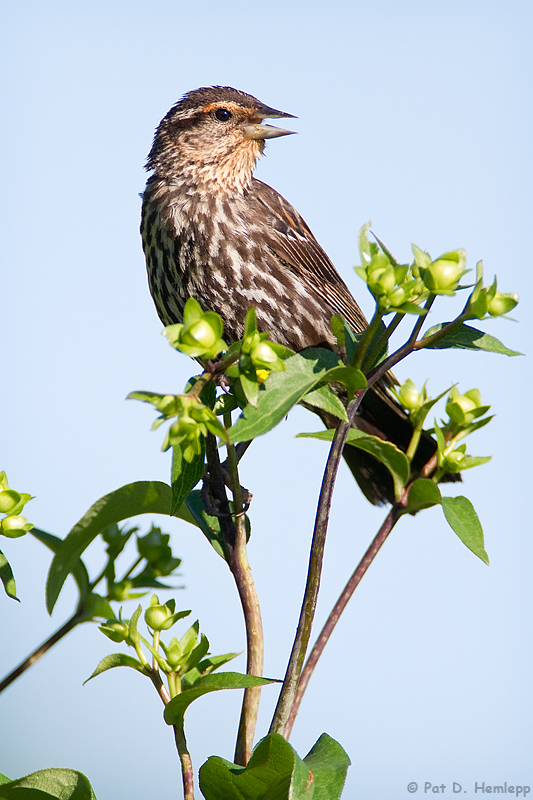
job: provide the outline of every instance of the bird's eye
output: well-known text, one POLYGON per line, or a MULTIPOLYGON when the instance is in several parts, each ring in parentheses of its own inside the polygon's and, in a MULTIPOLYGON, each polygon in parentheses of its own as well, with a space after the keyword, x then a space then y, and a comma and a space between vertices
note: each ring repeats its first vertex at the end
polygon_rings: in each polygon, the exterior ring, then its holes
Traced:
POLYGON ((231 112, 225 108, 219 108, 215 111, 214 115, 217 120, 221 122, 226 122, 230 120, 232 116, 231 112))

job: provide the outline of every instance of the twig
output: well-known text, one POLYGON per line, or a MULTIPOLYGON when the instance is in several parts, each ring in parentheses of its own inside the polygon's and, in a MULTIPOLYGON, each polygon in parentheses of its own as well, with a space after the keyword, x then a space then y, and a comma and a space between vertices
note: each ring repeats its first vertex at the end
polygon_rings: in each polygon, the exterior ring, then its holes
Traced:
POLYGON ((297 630, 283 685, 273 717, 269 733, 283 733, 287 723, 296 692, 308 645, 317 602, 326 536, 333 491, 342 452, 352 422, 365 392, 361 390, 349 404, 347 410, 348 422, 341 422, 336 430, 330 450, 324 473, 316 516, 310 555, 306 587, 297 630))
POLYGON ((194 776, 192 762, 190 754, 188 750, 182 719, 181 724, 173 724, 176 746, 179 754, 181 765, 183 785, 184 795, 184 800, 194 800, 194 776))
POLYGON ((334 606, 313 647, 301 674, 289 717, 283 733, 285 738, 289 739, 296 716, 313 671, 341 615, 364 575, 398 520, 404 504, 404 502, 394 504, 382 525, 345 587, 334 606))
MULTIPOLYGON (((237 455, 233 446, 228 446, 228 458, 234 502, 234 519, 230 515, 224 479, 215 440, 210 433, 206 441, 206 456, 213 492, 223 511, 228 510, 219 518, 225 546, 226 560, 234 578, 241 603, 245 622, 247 646, 247 674, 261 676, 263 669, 263 631, 259 603, 251 570, 247 557, 245 520, 237 466, 237 455)), ((252 750, 260 697, 260 687, 245 690, 235 750, 235 763, 246 766, 252 750)))
POLYGON ((0 682, 0 693, 4 690, 42 657, 62 638, 84 621, 84 610, 79 608, 62 626, 38 647, 20 664, 0 682))
POLYGON ((437 462, 437 457, 435 453, 428 461, 416 476, 414 476, 403 492, 400 501, 393 505, 379 530, 350 578, 332 610, 314 645, 301 673, 293 703, 283 734, 287 740, 290 735, 305 692, 312 674, 337 623, 358 585, 387 538, 398 521, 407 502, 410 487, 415 480, 420 477, 427 477, 434 472, 437 462))

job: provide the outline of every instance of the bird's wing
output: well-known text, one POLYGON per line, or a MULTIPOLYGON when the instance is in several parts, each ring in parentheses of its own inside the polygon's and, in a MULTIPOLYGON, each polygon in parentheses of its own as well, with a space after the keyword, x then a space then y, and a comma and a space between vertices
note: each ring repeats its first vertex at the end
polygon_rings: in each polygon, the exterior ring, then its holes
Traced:
POLYGON ((296 273, 301 280, 329 304, 334 311, 342 315, 355 332, 360 332, 368 326, 367 320, 342 279, 304 220, 296 210, 279 194, 266 184, 254 178, 251 188, 251 193, 255 201, 262 206, 262 210, 267 212, 269 227, 265 234, 268 238, 268 244, 277 257, 287 268, 296 273))

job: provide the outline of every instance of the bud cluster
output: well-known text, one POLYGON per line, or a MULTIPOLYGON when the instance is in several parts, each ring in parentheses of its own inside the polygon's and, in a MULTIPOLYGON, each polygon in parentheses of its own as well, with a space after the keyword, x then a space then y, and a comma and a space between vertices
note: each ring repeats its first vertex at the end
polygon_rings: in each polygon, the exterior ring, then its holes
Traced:
POLYGON ((10 488, 5 471, 0 472, 0 513, 7 515, 0 520, 0 534, 10 538, 18 538, 23 536, 34 527, 21 513, 26 503, 32 499, 31 495, 26 493, 20 493, 10 488))
POLYGON ((227 432, 211 408, 207 407, 195 394, 165 395, 143 392, 134 392, 129 395, 130 398, 143 400, 152 404, 159 410, 161 415, 152 426, 154 430, 169 418, 177 417, 176 421, 171 425, 166 435, 163 445, 163 451, 175 446, 180 447, 186 461, 191 462, 195 456, 201 455, 203 448, 203 441, 208 431, 227 441, 227 432))
POLYGON ((438 455, 439 475, 447 473, 455 473, 489 462, 491 457, 469 456, 466 451, 466 444, 457 444, 465 437, 487 424, 493 418, 484 416, 491 407, 482 404, 481 394, 478 389, 471 389, 462 395, 454 385, 451 390, 446 402, 446 411, 448 418, 441 429, 435 422, 435 432, 438 444, 438 455))
POLYGON ((388 251, 369 241, 364 230, 362 236, 363 246, 361 250, 362 261, 364 266, 356 268, 356 272, 366 281, 369 289, 375 299, 380 313, 384 315, 391 312, 420 314, 419 304, 427 295, 427 290, 417 271, 413 266, 397 264, 388 251))

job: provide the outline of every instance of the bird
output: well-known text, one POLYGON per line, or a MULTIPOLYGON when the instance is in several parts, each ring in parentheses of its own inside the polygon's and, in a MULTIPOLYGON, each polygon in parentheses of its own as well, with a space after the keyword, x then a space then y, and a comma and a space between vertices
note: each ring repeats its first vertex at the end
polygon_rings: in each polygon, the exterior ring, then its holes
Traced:
MULTIPOLYGON (((352 294, 301 215, 278 192, 252 175, 267 140, 287 136, 294 132, 264 123, 265 119, 295 118, 260 102, 256 97, 228 86, 209 86, 187 92, 165 115, 156 130, 145 167, 150 173, 142 199, 141 237, 146 260, 149 288, 160 319, 165 326, 183 321, 183 308, 188 298, 195 298, 204 310, 215 311, 223 318, 225 340, 230 344, 242 338, 246 315, 252 305, 255 310, 259 330, 268 332, 272 341, 298 352, 320 345, 335 350, 338 344, 330 323, 333 315, 341 315, 355 333, 363 332, 369 324, 352 294)), ((390 392, 390 377, 366 392, 354 425, 358 428, 407 450, 413 429, 407 415, 390 392)), ((343 455, 366 498, 375 505, 394 501, 393 480, 384 465, 362 450, 346 444, 343 455)), ((430 435, 423 436, 412 465, 419 470, 434 454, 437 445, 430 435)), ((337 421, 316 408, 327 427, 335 427, 337 421)))

